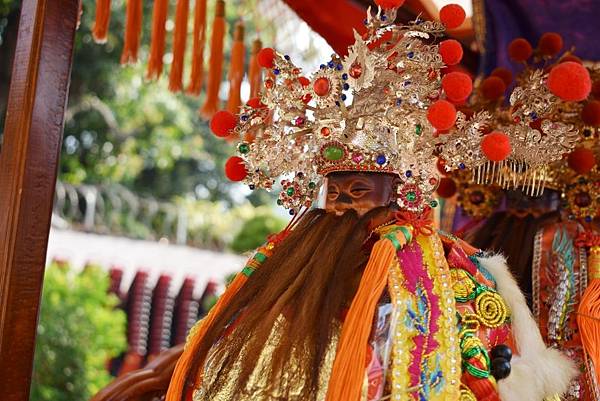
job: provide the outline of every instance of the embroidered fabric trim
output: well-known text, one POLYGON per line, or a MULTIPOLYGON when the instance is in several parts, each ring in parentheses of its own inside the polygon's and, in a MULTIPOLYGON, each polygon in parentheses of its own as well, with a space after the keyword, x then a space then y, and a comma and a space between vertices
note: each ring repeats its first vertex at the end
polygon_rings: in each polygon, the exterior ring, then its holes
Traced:
POLYGON ((429 236, 421 236, 398 252, 398 260, 391 266, 389 278, 390 292, 397 320, 392 332, 393 338, 391 386, 391 400, 408 401, 426 399, 432 401, 456 399, 460 396, 460 355, 454 295, 451 288, 449 268, 445 259, 441 242, 436 234, 429 236))

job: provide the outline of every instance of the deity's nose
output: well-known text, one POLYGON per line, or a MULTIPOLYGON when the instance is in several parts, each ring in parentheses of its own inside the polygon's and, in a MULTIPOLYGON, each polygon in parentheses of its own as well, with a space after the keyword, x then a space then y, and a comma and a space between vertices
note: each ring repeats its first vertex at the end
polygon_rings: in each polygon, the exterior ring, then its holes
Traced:
POLYGON ((352 204, 353 202, 352 198, 346 193, 342 191, 336 200, 336 203, 348 204, 352 204))

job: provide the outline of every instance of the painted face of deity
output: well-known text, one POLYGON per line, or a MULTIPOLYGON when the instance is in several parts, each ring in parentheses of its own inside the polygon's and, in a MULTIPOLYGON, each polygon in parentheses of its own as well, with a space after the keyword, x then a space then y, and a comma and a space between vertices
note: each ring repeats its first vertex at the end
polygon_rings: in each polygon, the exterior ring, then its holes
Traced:
POLYGON ((396 189, 399 179, 393 174, 371 173, 340 172, 328 175, 326 204, 325 209, 330 212, 340 215, 344 214, 346 210, 353 209, 361 216, 376 207, 387 206, 396 200, 396 189))

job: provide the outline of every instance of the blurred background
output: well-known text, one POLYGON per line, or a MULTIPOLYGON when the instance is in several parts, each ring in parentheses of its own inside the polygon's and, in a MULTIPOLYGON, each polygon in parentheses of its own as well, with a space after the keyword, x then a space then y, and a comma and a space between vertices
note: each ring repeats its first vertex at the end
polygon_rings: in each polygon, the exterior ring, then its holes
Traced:
MULTIPOLYGON (((174 55, 170 52, 174 26, 174 12, 167 17, 163 75, 156 82, 144 78, 150 45, 153 2, 144 2, 138 64, 120 65, 126 19, 126 0, 112 1, 109 33, 105 44, 94 43, 91 31, 94 24, 96 0, 83 0, 80 26, 77 33, 70 90, 49 243, 31 398, 35 401, 87 400, 115 376, 140 367, 161 351, 184 341, 189 328, 209 310, 231 274, 243 268, 247 254, 263 243, 268 235, 282 230, 289 216, 275 204, 275 197, 266 192, 256 192, 226 179, 223 170, 224 161, 234 152, 233 145, 214 136, 198 113, 204 97, 169 92, 167 74, 174 55)), ((277 0, 257 0, 228 2, 226 22, 231 28, 239 20, 245 21, 248 44, 257 37, 309 66, 329 57, 333 50, 282 2, 277 0)), ((0 0, 0 145, 17 32, 20 1, 0 0)), ((206 15, 209 39, 215 3, 209 0, 206 15)), ((224 64, 228 65, 231 44, 230 31, 226 32, 224 64)), ((242 99, 248 100, 250 87, 246 79, 241 88, 242 99)), ((219 96, 226 99, 229 88, 225 75, 219 96)), ((193 26, 193 0, 189 12, 189 33, 193 26)))

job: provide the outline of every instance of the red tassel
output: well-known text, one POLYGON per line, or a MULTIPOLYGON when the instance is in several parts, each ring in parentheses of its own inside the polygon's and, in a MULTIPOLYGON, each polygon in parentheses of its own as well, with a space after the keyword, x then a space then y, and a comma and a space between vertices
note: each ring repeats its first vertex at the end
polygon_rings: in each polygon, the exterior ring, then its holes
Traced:
POLYGON ((225 4, 223 0, 218 0, 216 4, 215 18, 213 22, 211 42, 211 50, 209 66, 209 72, 208 76, 206 100, 200 111, 200 115, 206 119, 210 119, 216 112, 219 108, 219 100, 218 96, 222 77, 223 57, 223 47, 225 28, 225 20, 224 18, 225 4))
POLYGON ((230 85, 227 106, 227 110, 234 114, 238 114, 241 103, 241 86, 244 75, 245 48, 244 45, 244 26, 242 22, 240 22, 236 25, 233 37, 233 42, 231 52, 230 67, 228 76, 230 85))
POLYGON ((250 98, 259 97, 261 91, 262 77, 262 71, 261 67, 258 62, 258 54, 262 47, 262 43, 259 39, 255 39, 253 43, 251 57, 249 62, 248 73, 248 78, 250 86, 250 98))
POLYGON ((108 28, 110 19, 110 14, 111 0, 96 0, 96 15, 94 25, 92 29, 92 33, 94 40, 98 43, 105 43, 107 39, 108 28))
POLYGON ((203 78, 204 51, 206 35, 206 0, 196 0, 194 20, 193 45, 192 62, 192 66, 189 85, 186 92, 193 95, 199 95, 201 91, 203 78))
POLYGON ((158 79, 162 73, 163 67, 163 57, 165 48, 166 30, 165 26, 168 12, 168 0, 155 0, 153 11, 150 55, 149 57, 147 69, 147 79, 158 79))
POLYGON ((134 63, 137 61, 140 42, 142 19, 142 0, 127 0, 126 15, 126 23, 125 38, 123 50, 121 57, 121 64, 134 63))
POLYGON ((182 91, 183 86, 182 82, 185 57, 185 55, 189 9, 189 0, 177 0, 173 45, 173 59, 169 79, 169 89, 174 92, 182 91))

